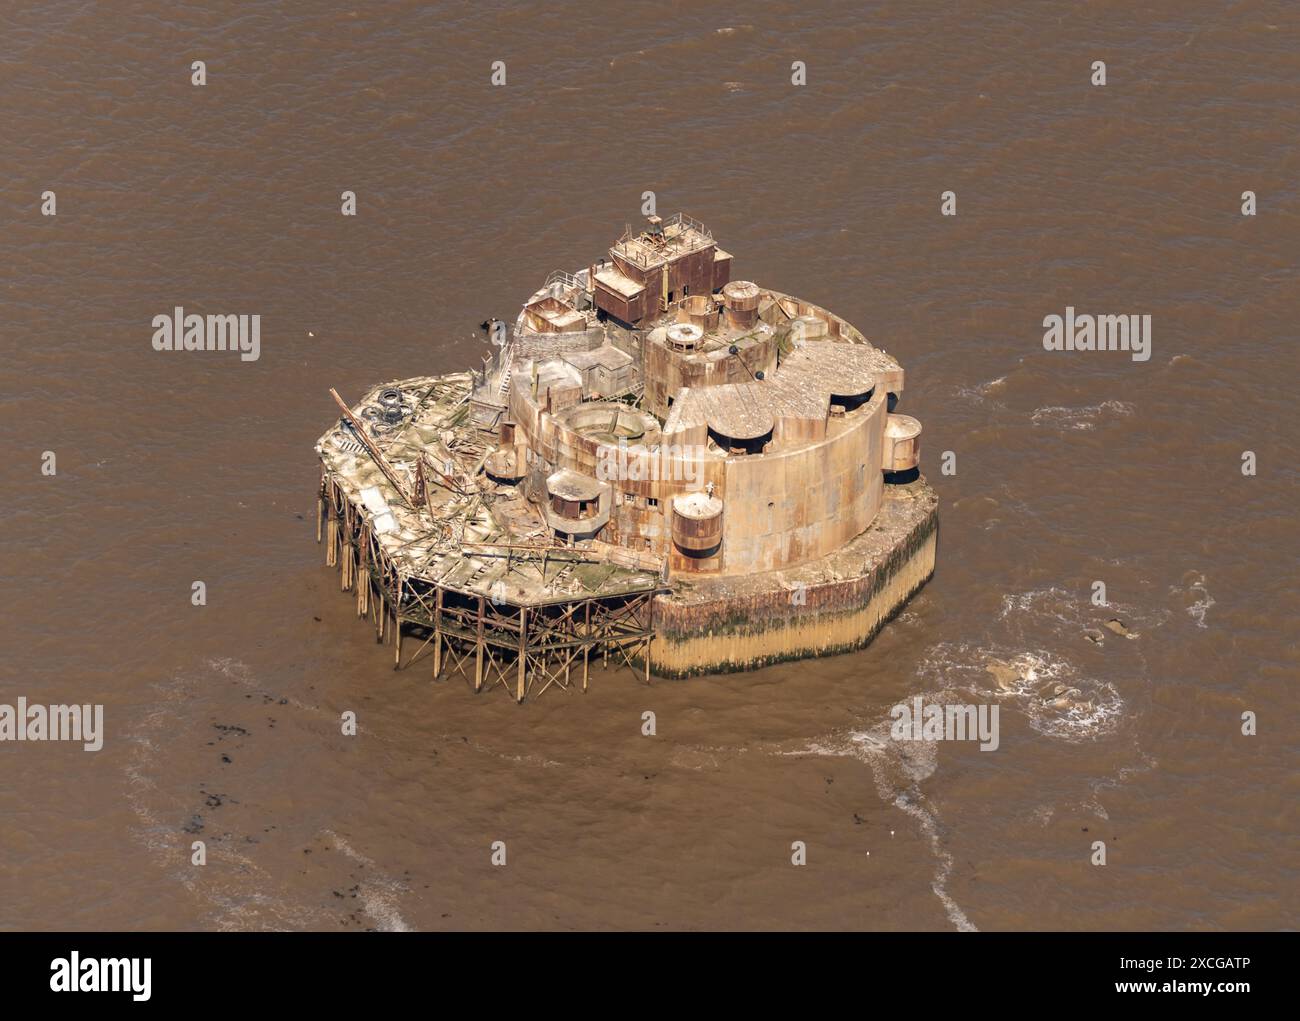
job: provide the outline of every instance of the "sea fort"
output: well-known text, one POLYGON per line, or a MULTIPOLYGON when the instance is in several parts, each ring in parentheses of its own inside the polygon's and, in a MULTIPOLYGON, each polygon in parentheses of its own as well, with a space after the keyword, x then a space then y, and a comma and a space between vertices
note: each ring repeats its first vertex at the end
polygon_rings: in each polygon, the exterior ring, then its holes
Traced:
POLYGON ((390 380, 349 401, 331 391, 338 417, 321 437, 317 540, 379 640, 391 642, 395 668, 420 664, 437 680, 456 678, 475 691, 502 690, 518 702, 556 688, 587 689, 595 663, 648 679, 740 670, 862 647, 932 575, 937 549, 937 497, 920 472, 920 421, 897 410, 906 382, 902 364, 841 317, 804 299, 733 276, 733 259, 703 223, 680 213, 625 230, 605 253, 572 271, 556 270, 524 302, 512 325, 489 320, 482 364, 453 374, 390 380))

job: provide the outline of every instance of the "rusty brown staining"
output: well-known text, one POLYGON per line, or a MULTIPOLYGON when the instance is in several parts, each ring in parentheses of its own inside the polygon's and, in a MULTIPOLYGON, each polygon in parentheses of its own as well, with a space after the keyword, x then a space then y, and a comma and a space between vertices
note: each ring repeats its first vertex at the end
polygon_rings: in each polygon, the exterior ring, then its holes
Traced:
POLYGON ((824 563, 766 576, 718 579, 658 596, 655 601, 656 634, 653 652, 658 673, 676 677, 750 669, 767 664, 845 651, 865 645, 933 574, 937 550, 937 497, 925 482, 916 482, 886 501, 879 528, 861 536, 824 563))
POLYGON ((882 466, 885 470, 893 472, 905 472, 919 466, 921 423, 913 417, 899 414, 890 414, 887 418, 882 466))
MULTIPOLYGON (((885 478, 918 467, 920 422, 889 410, 905 385, 900 364, 833 312, 731 275, 732 260, 703 225, 681 214, 638 233, 628 230, 601 260, 572 275, 556 271, 523 305, 508 342, 476 372, 401 381, 370 391, 318 445, 324 473, 322 504, 343 512, 326 514, 330 561, 343 565, 345 588, 368 572, 377 587, 358 604, 387 606, 401 625, 431 619, 442 651, 455 622, 428 617, 433 592, 489 601, 510 610, 520 662, 510 690, 528 692, 527 659, 548 679, 548 660, 520 636, 524 619, 545 638, 548 618, 522 609, 598 600, 597 621, 618 601, 652 600, 656 610, 661 672, 687 673, 770 661, 864 642, 934 569, 935 499, 923 479, 886 489, 885 478), (792 602, 786 586, 798 584, 803 597, 792 602)), ((480 685, 495 662, 490 654, 476 672, 480 685)))
POLYGON ((719 546, 722 540, 723 503, 720 499, 698 492, 675 496, 671 505, 672 518, 672 537, 674 543, 680 551, 697 558, 719 546))

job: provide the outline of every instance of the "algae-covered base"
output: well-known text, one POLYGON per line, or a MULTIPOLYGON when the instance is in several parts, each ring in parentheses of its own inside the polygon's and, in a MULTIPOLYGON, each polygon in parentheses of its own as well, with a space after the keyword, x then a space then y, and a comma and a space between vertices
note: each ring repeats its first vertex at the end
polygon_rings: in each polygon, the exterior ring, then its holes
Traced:
POLYGON ((675 582, 673 591, 655 597, 654 673, 668 677, 739 671, 780 662, 848 651, 865 645, 934 573, 938 526, 938 496, 922 476, 910 484, 887 487, 881 511, 868 530, 831 555, 796 568, 735 577, 675 582))

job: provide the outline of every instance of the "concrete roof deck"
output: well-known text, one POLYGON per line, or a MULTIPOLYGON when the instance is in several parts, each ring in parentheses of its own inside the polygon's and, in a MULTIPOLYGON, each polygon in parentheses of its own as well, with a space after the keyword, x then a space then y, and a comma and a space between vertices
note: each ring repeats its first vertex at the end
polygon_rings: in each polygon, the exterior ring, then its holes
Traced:
POLYGON ((582 501, 587 502, 597 500, 606 487, 596 479, 568 469, 563 469, 548 476, 547 481, 548 492, 564 500, 575 502, 582 501))
POLYGON ((875 386, 879 375, 900 370, 898 363, 886 353, 868 345, 838 342, 827 339, 806 342, 784 358, 776 375, 785 377, 784 386, 799 387, 829 395, 848 396, 864 394, 875 386))
POLYGON ((772 431, 776 422, 772 407, 762 383, 743 383, 688 389, 674 407, 678 411, 677 424, 680 428, 703 424, 726 437, 741 440, 757 439, 772 431))
POLYGON ((828 341, 808 342, 787 356, 773 373, 762 381, 687 389, 675 402, 665 434, 704 424, 720 435, 739 440, 757 439, 773 429, 778 418, 824 419, 828 414, 832 396, 859 396, 874 388, 881 374, 899 370, 891 356, 868 345, 828 341))
POLYGON ((598 269, 595 275, 595 281, 626 299, 634 298, 645 289, 643 285, 624 275, 611 265, 607 264, 604 268, 598 269))
POLYGON ((611 345, 607 344, 593 350, 568 352, 562 354, 562 360, 580 369, 596 366, 612 370, 622 368, 633 361, 632 357, 611 345))

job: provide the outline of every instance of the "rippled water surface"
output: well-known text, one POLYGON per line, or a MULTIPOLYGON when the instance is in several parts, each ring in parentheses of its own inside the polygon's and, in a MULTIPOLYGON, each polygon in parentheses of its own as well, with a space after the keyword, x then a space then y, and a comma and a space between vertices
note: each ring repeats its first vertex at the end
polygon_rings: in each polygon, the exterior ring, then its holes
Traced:
POLYGON ((1297 925, 1297 552, 1300 14, 1288 3, 1007 4, 313 5, 57 2, 0 11, 0 207, 3 211, 0 389, 5 507, 2 700, 105 703, 105 748, 3 744, 0 928, 1277 928, 1297 925), (596 674, 587 696, 553 691, 525 706, 391 666, 314 545, 315 440, 336 414, 326 391, 479 364, 484 316, 510 315, 551 269, 584 266, 635 219, 645 190, 707 222, 736 261, 735 273, 835 309, 903 362, 909 378, 901 409, 924 421, 924 465, 942 500, 938 572, 864 652, 735 675, 641 685, 628 674, 596 674), (892 742, 889 707, 913 698, 1001 704, 1000 749, 892 742), (174 308, 262 315, 261 360, 152 351, 150 319, 174 308), (1153 316, 1153 357, 1043 351, 1043 316, 1079 311, 1153 316), (339 216, 341 190, 357 192, 359 216, 339 216), (507 62, 507 87, 487 84, 492 60, 507 62), (359 713, 360 735, 340 736, 342 711, 359 713), (508 844, 508 868, 489 865, 493 840, 508 844), (958 216, 939 216, 942 191, 958 193, 958 216), (193 840, 208 842, 208 865, 188 864, 193 840), (38 215, 43 191, 57 192, 57 217, 38 215), (657 712, 658 737, 639 736, 645 709, 657 712), (807 842, 808 866, 789 865, 793 840, 807 842), (1110 607, 1089 603, 1093 581, 1105 580, 1110 607), (1107 842, 1108 865, 1089 865, 1092 841, 1107 842), (808 85, 790 85, 791 61, 807 62, 808 85), (1245 189, 1258 193, 1259 215, 1240 215, 1245 189), (38 472, 44 450, 58 454, 56 478, 38 472), (1242 477, 1242 451, 1257 452, 1258 476, 1242 477), (193 580, 207 583, 208 606, 190 605, 193 580), (1088 84, 1096 59, 1107 61, 1107 86, 1088 84), (208 85, 189 84, 196 59, 207 61, 208 85), (1246 710, 1258 716, 1258 737, 1239 734, 1246 710), (944 450, 956 453, 957 475, 938 474, 944 450))

